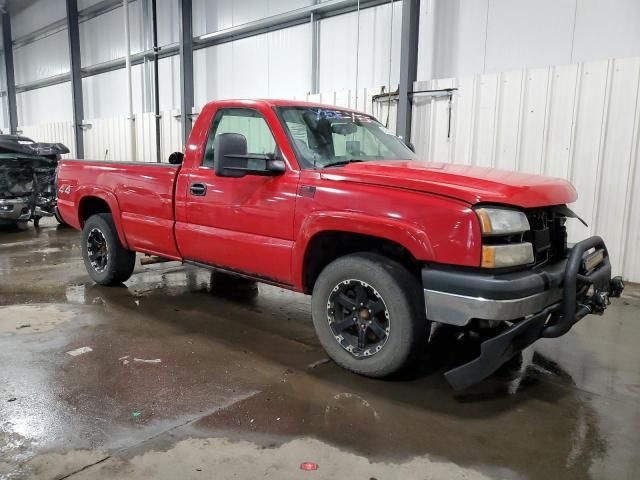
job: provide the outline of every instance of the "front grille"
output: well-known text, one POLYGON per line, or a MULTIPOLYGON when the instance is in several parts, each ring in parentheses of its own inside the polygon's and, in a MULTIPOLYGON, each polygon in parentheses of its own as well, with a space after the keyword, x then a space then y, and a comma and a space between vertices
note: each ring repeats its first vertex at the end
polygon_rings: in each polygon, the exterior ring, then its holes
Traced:
POLYGON ((545 207, 547 208, 530 209, 525 211, 531 228, 530 232, 526 233, 524 239, 532 243, 534 252, 535 259, 534 266, 540 266, 562 260, 566 255, 567 248, 566 217, 554 207, 545 207))

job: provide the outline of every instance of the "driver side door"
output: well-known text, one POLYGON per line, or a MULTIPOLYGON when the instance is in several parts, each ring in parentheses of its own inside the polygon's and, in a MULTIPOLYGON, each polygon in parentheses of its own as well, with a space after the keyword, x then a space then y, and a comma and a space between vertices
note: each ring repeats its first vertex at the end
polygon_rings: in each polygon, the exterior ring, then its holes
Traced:
POLYGON ((223 133, 237 133, 246 137, 248 153, 262 155, 280 153, 270 126, 262 113, 255 109, 244 108, 222 108, 214 115, 200 164, 190 170, 186 198, 186 210, 190 232, 189 241, 183 243, 182 254, 187 259, 248 274, 273 282, 287 285, 291 283, 291 258, 294 239, 293 227, 296 192, 299 174, 287 167, 284 174, 276 176, 258 176, 228 177, 215 175, 215 137, 223 133))

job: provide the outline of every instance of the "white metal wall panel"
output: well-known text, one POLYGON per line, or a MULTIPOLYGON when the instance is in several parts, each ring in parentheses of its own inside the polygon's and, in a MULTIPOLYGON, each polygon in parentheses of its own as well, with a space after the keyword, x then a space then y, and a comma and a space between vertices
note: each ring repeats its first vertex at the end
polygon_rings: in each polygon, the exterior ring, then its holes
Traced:
MULTIPOLYGON (((499 98, 498 91, 500 84, 500 74, 489 74, 482 77, 477 87, 478 97, 475 113, 477 120, 473 140, 475 162, 472 163, 480 166, 493 167, 495 160, 495 148, 497 116, 498 98, 499 98)), ((433 141, 440 140, 436 136, 433 141)))
MULTIPOLYGON (((82 79, 85 118, 108 118, 126 115, 128 111, 128 101, 126 92, 127 86, 126 69, 117 70, 89 77, 82 79)), ((134 65, 132 69, 132 88, 134 113, 141 113, 143 109, 142 85, 143 81, 143 65, 134 65)))
POLYGON ((424 79, 472 76, 476 74, 534 68, 640 55, 640 2, 636 0, 537 0, 421 0, 418 78, 424 79))
POLYGON ((27 5, 18 12, 11 16, 12 37, 17 38, 26 35, 55 21, 62 19, 66 17, 66 7, 65 0, 38 0, 30 2, 21 2, 27 5))
POLYGON ((638 97, 638 86, 640 82, 640 58, 636 58, 613 61, 608 111, 603 127, 605 138, 603 146, 602 166, 599 178, 600 185, 596 207, 594 227, 595 232, 600 233, 607 239, 607 245, 614 259, 617 272, 621 270, 625 258, 630 258, 638 254, 638 241, 630 243, 624 252, 629 221, 639 222, 640 218, 628 219, 628 212, 630 207, 634 169, 638 157, 632 158, 637 153, 636 148, 639 124, 638 120, 640 104, 638 97))
POLYGON ((358 86, 398 84, 402 2, 396 0, 392 10, 389 3, 360 11, 360 43, 358 56, 356 47, 357 41, 357 20, 358 16, 356 12, 328 18, 320 21, 320 91, 327 91, 345 89, 354 89, 356 85, 356 65, 358 72, 358 86), (389 83, 390 54, 392 59, 391 70, 391 78, 389 83))
POLYGON ((75 136, 72 122, 54 122, 50 123, 31 126, 22 126, 18 128, 23 134, 37 142, 41 142, 62 143, 69 148, 70 153, 62 156, 65 158, 75 158, 75 136))
POLYGON ((571 176, 572 183, 578 192, 594 192, 594 195, 580 195, 574 206, 576 210, 582 212, 582 217, 590 226, 586 227, 574 222, 572 232, 576 236, 588 236, 594 233, 593 227, 595 220, 598 187, 602 164, 601 160, 603 151, 604 130, 601 128, 607 111, 610 88, 609 84, 612 62, 604 61, 581 64, 577 95, 576 116, 580 121, 576 122, 574 130, 571 176))
POLYGON ((529 173, 540 173, 544 151, 544 138, 546 134, 548 104, 551 73, 549 68, 544 69, 536 69, 525 71, 526 78, 523 84, 523 102, 520 132, 520 146, 518 154, 518 170, 529 173))
POLYGON ((489 0, 422 0, 420 10, 418 77, 422 79, 443 78, 472 75, 484 71, 487 10, 489 0))
MULTIPOLYGON (((159 60, 159 79, 160 111, 172 110, 180 108, 180 75, 179 58, 176 56, 164 58, 159 60)), ((194 52, 194 87, 196 91, 196 98, 198 98, 197 93, 202 81, 198 79, 198 73, 201 67, 199 63, 202 59, 200 51, 194 52)), ((209 74, 214 75, 216 71, 210 71, 209 74)))
POLYGON ((14 49, 14 58, 15 80, 18 85, 68 72, 70 68, 70 62, 67 31, 64 30, 37 41, 14 49))
POLYGON ((300 8, 313 4, 314 0, 220 0, 216 1, 206 0, 193 0, 193 28, 195 36, 217 31, 300 8))
POLYGON ((574 43, 571 62, 583 62, 598 59, 628 57, 640 55, 640 3, 636 0, 608 0, 604 2, 600 0, 579 0, 577 4, 574 43))
POLYGON ((273 98, 287 98, 297 92, 304 92, 310 90, 311 76, 311 28, 309 24, 272 32, 267 35, 268 47, 268 97, 273 98))
POLYGON ((116 117, 118 118, 97 119, 87 120, 85 123, 89 125, 84 133, 85 149, 85 158, 97 160, 122 161, 133 161, 138 159, 130 159, 129 129, 128 120, 124 117, 116 117))
MULTIPOLYGON (((447 138, 448 112, 446 98, 432 99, 414 98, 412 140, 421 156, 427 160, 493 166, 565 178, 574 184, 579 194, 579 200, 572 206, 591 226, 586 229, 573 220, 569 231, 570 241, 576 241, 590 234, 603 235, 612 255, 614 270, 632 281, 640 281, 640 263, 636 248, 640 241, 640 155, 638 150, 640 123, 640 57, 524 71, 481 75, 471 78, 454 80, 459 89, 454 96, 451 124, 451 135, 447 138)), ((448 88, 452 81, 415 82, 414 89, 448 88)))
MULTIPOLYGON (((180 22, 178 0, 157 0, 157 15, 158 37, 158 43, 161 46, 179 42, 179 28, 180 22)), ((196 15, 194 15, 194 23, 195 19, 196 15)))
POLYGON ((569 179, 571 145, 572 147, 573 117, 576 94, 576 87, 578 68, 577 64, 565 66, 551 67, 551 83, 549 91, 549 103, 543 162, 540 172, 545 175, 569 179))
MULTIPOLYGON (((79 28, 81 48, 81 62, 84 67, 104 62, 125 56, 124 23, 124 16, 122 6, 92 19, 80 23, 79 28)), ((137 0, 128 4, 131 47, 131 54, 143 50, 142 8, 141 0, 137 0)))
POLYGON ((538 0, 489 0, 485 66, 487 72, 520 69, 527 66, 538 66, 571 63, 572 38, 576 1, 538 0))
POLYGON ((73 119, 71 87, 70 82, 59 84, 43 88, 20 93, 16 95, 18 117, 20 124, 32 125, 73 119))
POLYGON ((309 91, 311 79, 310 62, 311 40, 310 26, 306 24, 198 50, 194 54, 194 76, 195 104, 200 106, 216 99, 234 98, 287 97, 309 91))
POLYGON ((525 76, 525 72, 505 72, 500 75, 500 86, 498 94, 498 105, 495 107, 500 110, 502 114, 496 120, 496 134, 494 159, 494 166, 498 168, 513 170, 517 170, 517 156, 520 138, 519 133, 519 125, 521 116, 522 100, 522 86, 525 76))
POLYGON ((184 151, 184 146, 182 142, 182 136, 180 116, 180 110, 163 111, 161 121, 161 156, 163 161, 167 161, 170 154, 177 151, 184 151))

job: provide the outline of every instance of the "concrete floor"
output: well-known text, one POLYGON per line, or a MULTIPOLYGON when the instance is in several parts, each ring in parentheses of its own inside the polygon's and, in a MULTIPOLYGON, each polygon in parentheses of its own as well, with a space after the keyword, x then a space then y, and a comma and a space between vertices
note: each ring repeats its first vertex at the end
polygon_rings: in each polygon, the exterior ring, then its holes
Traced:
POLYGON ((508 368, 465 393, 456 395, 441 378, 445 367, 460 361, 473 348, 443 329, 434 338, 432 350, 419 368, 394 381, 376 381, 351 374, 326 361, 313 333, 308 298, 271 287, 229 289, 207 271, 172 263, 139 268, 124 288, 103 288, 90 283, 81 259, 78 232, 48 223, 38 230, 0 230, 0 478, 186 478, 240 478, 479 479, 483 478, 572 479, 640 479, 640 289, 631 289, 601 317, 587 317, 564 338, 539 342, 508 368), (318 471, 301 471, 301 462, 317 462, 318 471), (75 357, 66 353, 90 346, 75 357))

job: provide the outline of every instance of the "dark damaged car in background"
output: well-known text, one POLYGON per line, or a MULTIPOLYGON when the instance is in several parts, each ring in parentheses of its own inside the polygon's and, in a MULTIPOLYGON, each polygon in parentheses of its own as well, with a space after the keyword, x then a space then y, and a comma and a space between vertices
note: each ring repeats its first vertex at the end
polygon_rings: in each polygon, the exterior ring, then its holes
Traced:
POLYGON ((69 149, 61 143, 38 143, 26 137, 13 135, 0 135, 0 225, 12 225, 23 226, 32 220, 37 228, 41 217, 55 217, 59 222, 63 223, 57 212, 55 179, 57 164, 63 154, 69 153, 69 149))

